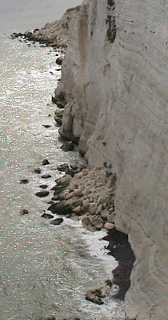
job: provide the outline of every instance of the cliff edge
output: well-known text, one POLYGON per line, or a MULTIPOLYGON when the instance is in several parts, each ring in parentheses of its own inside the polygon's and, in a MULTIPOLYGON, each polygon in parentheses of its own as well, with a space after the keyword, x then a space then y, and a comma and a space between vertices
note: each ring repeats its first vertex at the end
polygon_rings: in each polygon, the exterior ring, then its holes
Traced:
POLYGON ((115 201, 115 221, 119 229, 127 233, 136 257, 136 261, 131 280, 131 287, 127 295, 127 310, 129 319, 144 320, 167 320, 168 308, 167 300, 168 292, 168 206, 167 198, 168 188, 168 153, 167 149, 168 141, 167 129, 168 109, 168 92, 167 88, 168 70, 168 2, 159 0, 133 0, 86 0, 77 13, 70 30, 70 42, 63 68, 63 77, 56 94, 65 91, 67 104, 65 108, 61 133, 66 137, 79 141, 79 148, 88 160, 89 166, 93 167, 110 163, 117 177, 117 187, 115 201))

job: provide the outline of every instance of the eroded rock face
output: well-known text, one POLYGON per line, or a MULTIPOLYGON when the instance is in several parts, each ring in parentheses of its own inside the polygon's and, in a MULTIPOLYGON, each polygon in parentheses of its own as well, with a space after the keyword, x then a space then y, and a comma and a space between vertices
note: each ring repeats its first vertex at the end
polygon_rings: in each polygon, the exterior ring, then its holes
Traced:
POLYGON ((150 0, 116 0, 93 0, 83 2, 81 9, 73 23, 70 33, 71 42, 63 66, 63 80, 60 84, 66 94, 67 104, 63 117, 62 134, 68 135, 78 139, 81 152, 85 153, 90 166, 102 165, 104 162, 111 161, 114 171, 117 175, 116 204, 116 224, 123 232, 127 233, 137 259, 132 276, 131 287, 127 295, 128 309, 128 315, 139 320, 167 320, 168 308, 167 300, 168 292, 168 267, 168 236, 167 191, 168 161, 167 144, 168 140, 167 131, 167 109, 168 93, 167 89, 168 69, 168 6, 166 1, 150 0))
MULTIPOLYGON (((80 6, 76 6, 76 7, 66 10, 66 11, 60 20, 57 20, 53 22, 49 23, 46 24, 43 28, 39 29, 37 29, 37 28, 32 31, 30 31, 23 33, 20 32, 18 33, 15 32, 11 34, 11 39, 15 39, 17 38, 28 43, 28 47, 32 41, 32 44, 36 42, 43 46, 47 46, 52 47, 57 49, 60 48, 62 49, 61 52, 64 53, 64 49, 67 47, 70 37, 70 31, 73 27, 74 21, 76 17, 80 11, 80 6)), ((62 65, 62 59, 58 58, 57 59, 57 63, 58 65, 62 65)))

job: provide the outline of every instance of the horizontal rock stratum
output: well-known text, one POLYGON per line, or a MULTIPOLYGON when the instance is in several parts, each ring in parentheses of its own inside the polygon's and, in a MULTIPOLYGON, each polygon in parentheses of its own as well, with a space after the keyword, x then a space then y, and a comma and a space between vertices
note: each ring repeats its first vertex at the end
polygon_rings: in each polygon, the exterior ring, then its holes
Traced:
POLYGON ((63 90, 66 94, 67 106, 66 104, 61 131, 65 136, 78 139, 81 152, 85 154, 91 167, 101 165, 105 162, 110 162, 117 176, 116 205, 116 223, 118 227, 129 235, 129 239, 136 255, 136 263, 132 275, 131 288, 127 295, 127 309, 128 315, 131 319, 146 320, 168 320, 168 169, 168 86, 168 1, 152 0, 94 0, 83 2, 81 9, 77 12, 70 31, 70 43, 63 67, 63 78, 57 91, 63 90))

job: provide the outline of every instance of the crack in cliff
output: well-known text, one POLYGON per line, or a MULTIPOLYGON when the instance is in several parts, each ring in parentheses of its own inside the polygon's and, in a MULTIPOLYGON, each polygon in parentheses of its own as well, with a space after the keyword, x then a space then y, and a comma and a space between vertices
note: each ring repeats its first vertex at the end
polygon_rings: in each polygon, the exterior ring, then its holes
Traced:
POLYGON ((113 0, 107 0, 107 12, 106 23, 107 27, 106 36, 107 40, 111 43, 115 43, 114 42, 116 38, 117 30, 116 24, 115 7, 115 1, 113 0))

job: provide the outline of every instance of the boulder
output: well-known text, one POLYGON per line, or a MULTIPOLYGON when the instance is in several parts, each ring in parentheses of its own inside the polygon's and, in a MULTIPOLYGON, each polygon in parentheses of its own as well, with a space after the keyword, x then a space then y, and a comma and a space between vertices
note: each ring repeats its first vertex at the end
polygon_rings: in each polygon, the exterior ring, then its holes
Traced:
POLYGON ((48 165, 51 163, 47 160, 49 159, 44 159, 42 162, 42 164, 43 166, 48 165))
POLYGON ((52 204, 48 209, 50 211, 54 214, 63 215, 67 216, 68 214, 68 216, 72 214, 72 209, 69 205, 65 204, 62 200, 62 202, 52 204))
POLYGON ((34 173, 39 174, 41 173, 41 169, 39 168, 35 168, 34 171, 34 173))
POLYGON ((41 198, 46 197, 49 195, 49 191, 44 190, 39 192, 38 192, 35 194, 36 196, 41 198))
POLYGON ((20 184, 28 184, 29 182, 29 180, 27 179, 21 179, 20 182, 20 184))
POLYGON ((40 177, 43 179, 47 179, 51 178, 51 175, 49 174, 45 174, 40 177))
POLYGON ((57 218, 53 220, 49 223, 52 225, 58 225, 62 224, 64 220, 62 219, 64 218, 57 218))
MULTIPOLYGON (((41 125, 45 128, 50 128, 52 126, 50 125, 41 125)), ((49 116, 49 115, 48 114, 48 116, 49 116)))
POLYGON ((63 62, 63 58, 59 57, 56 59, 56 64, 60 66, 61 66, 63 62))
POLYGON ((23 215, 21 216, 29 214, 29 211, 26 209, 21 209, 20 211, 20 215, 23 215))
POLYGON ((100 292, 97 288, 97 290, 90 290, 87 292, 85 297, 86 299, 87 300, 93 303, 100 305, 104 304, 103 299, 102 301, 101 290, 100 292))
POLYGON ((42 189, 47 189, 48 187, 48 185, 40 185, 39 187, 42 189))
POLYGON ((53 219, 53 215, 47 213, 43 213, 41 216, 42 218, 49 219, 53 219))
POLYGON ((66 101, 65 94, 63 91, 59 92, 57 95, 53 96, 52 97, 52 102, 57 105, 58 108, 63 109, 64 109, 65 105, 66 105, 66 101))

